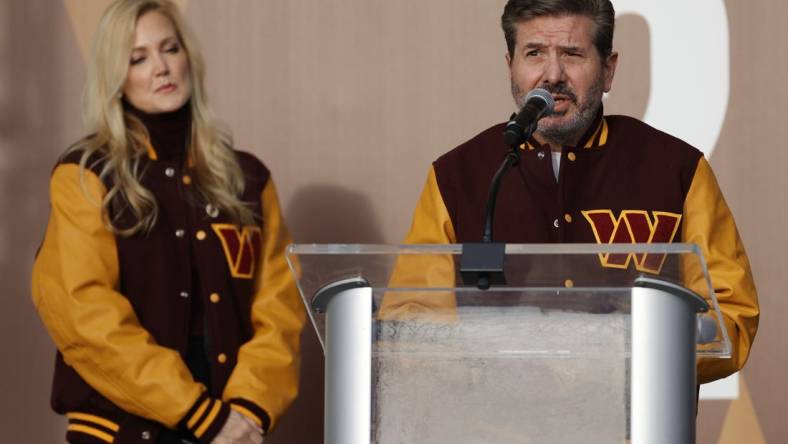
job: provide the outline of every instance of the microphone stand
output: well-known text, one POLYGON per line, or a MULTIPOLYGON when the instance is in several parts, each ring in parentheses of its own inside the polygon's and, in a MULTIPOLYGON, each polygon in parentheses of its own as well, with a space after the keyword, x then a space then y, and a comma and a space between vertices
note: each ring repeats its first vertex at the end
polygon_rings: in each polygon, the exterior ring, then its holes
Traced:
POLYGON ((493 232, 494 216, 498 193, 502 179, 511 168, 518 165, 520 158, 520 145, 529 139, 538 124, 534 122, 523 131, 518 124, 511 122, 507 125, 504 135, 505 142, 510 145, 510 149, 506 154, 504 159, 494 176, 490 185, 485 211, 485 222, 481 243, 464 243, 462 251, 460 266, 460 274, 464 285, 473 285, 482 290, 488 290, 491 285, 506 285, 504 271, 505 243, 493 243, 493 232))

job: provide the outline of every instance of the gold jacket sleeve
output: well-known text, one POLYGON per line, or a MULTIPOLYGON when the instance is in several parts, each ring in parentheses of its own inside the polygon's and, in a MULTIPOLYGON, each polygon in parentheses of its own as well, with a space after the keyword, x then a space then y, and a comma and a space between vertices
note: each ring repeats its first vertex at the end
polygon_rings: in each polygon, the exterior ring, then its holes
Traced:
MULTIPOLYGON (((683 242, 694 243, 700 247, 707 264, 712 283, 732 345, 732 359, 700 359, 698 366, 698 383, 704 383, 725 377, 741 369, 747 360, 752 342, 757 330, 759 315, 757 295, 748 259, 732 216, 708 162, 702 157, 699 162, 684 205, 683 242)), ((703 283, 690 284, 692 289, 701 294, 707 294, 703 283)))
MULTIPOLYGON (((377 317, 382 320, 412 320, 417 318, 422 321, 451 322, 456 321, 456 299, 453 292, 435 291, 415 291, 411 292, 387 292, 383 297, 377 317)), ((405 244, 446 244, 457 243, 450 216, 442 198, 436 179, 434 168, 430 168, 427 180, 414 212, 411 228, 404 241, 405 244)), ((454 261, 450 254, 440 255, 403 255, 398 257, 389 284, 393 288, 454 288, 454 261)))
POLYGON ((51 211, 45 237, 32 271, 32 298, 42 320, 66 362, 93 388, 127 412, 154 420, 174 429, 202 394, 204 386, 195 382, 177 351, 157 345, 151 336, 140 324, 128 300, 116 290, 119 277, 118 260, 114 235, 105 226, 99 205, 107 189, 94 173, 87 171, 81 174, 78 165, 64 164, 54 170, 50 183, 51 211))
POLYGON ((264 411, 270 418, 270 428, 274 427, 281 416, 296 397, 298 389, 300 335, 305 319, 305 311, 285 258, 285 248, 292 241, 284 224, 273 179, 269 179, 262 193, 263 221, 263 239, 261 259, 257 261, 258 268, 255 297, 252 306, 253 337, 239 349, 237 363, 224 390, 223 399, 235 401, 233 407, 260 423, 261 419, 255 408, 237 400, 250 402, 264 411))
POLYGON ((438 186, 434 167, 431 167, 425 184, 414 213, 410 230, 403 243, 410 244, 449 244, 456 243, 456 238, 451 219, 442 197, 438 186))

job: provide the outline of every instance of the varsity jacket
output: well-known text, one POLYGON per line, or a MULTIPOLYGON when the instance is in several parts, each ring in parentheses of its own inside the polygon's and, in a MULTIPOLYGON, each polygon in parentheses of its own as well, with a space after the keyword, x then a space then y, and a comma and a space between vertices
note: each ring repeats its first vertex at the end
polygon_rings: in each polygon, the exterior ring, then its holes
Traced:
MULTIPOLYGON (((289 239, 269 170, 251 154, 236 152, 247 183, 241 199, 249 204, 260 224, 241 226, 231 223, 224 213, 189 191, 193 180, 189 166, 158 159, 152 146, 142 164, 141 184, 153 193, 158 203, 158 218, 151 231, 127 237, 116 236, 108 229, 99 207, 112 183, 99 177, 100 162, 88 161, 88 168, 80 172, 78 152, 67 156, 54 168, 50 183, 51 211, 45 237, 36 258, 32 274, 32 299, 58 349, 51 403, 55 411, 68 417, 67 440, 78 443, 154 443, 162 426, 189 432, 206 444, 220 431, 232 407, 268 430, 273 426, 297 395, 299 363, 299 339, 305 315, 283 254, 289 239), (190 309, 199 297, 204 311, 204 339, 210 364, 211 392, 194 380, 184 361, 190 333, 190 309)), ((120 226, 133 222, 127 212, 120 215, 120 226)))
MULTIPOLYGON (((732 344, 732 359, 701 359, 698 368, 698 382, 704 383, 730 375, 744 365, 757 329, 759 314, 757 295, 747 257, 732 216, 709 165, 701 152, 682 141, 633 118, 622 116, 602 116, 601 111, 577 147, 562 147, 559 173, 557 181, 552 167, 550 146, 542 146, 533 137, 521 146, 520 163, 504 177, 500 187, 493 226, 495 241, 513 243, 654 243, 681 242, 697 244, 703 253, 732 344)), ((483 230, 484 212, 490 182, 509 148, 503 141, 504 123, 490 128, 436 160, 433 164, 415 210, 411 228, 404 242, 416 244, 480 242, 483 230)), ((607 263, 598 261, 595 267, 630 268, 631 272, 650 271, 647 263, 637 263, 626 255, 610 256, 607 263)), ((704 282, 697 281, 686 284, 700 294, 708 296, 704 282)), ((390 303, 385 309, 393 312, 396 308, 390 303)))

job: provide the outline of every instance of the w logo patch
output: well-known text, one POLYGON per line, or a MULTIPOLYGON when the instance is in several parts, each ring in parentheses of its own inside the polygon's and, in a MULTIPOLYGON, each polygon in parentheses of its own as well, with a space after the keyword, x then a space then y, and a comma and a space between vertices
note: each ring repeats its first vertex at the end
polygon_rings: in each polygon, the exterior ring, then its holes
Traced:
POLYGON ((261 249, 261 242, 262 236, 260 228, 255 226, 244 226, 241 230, 237 225, 227 224, 212 224, 212 228, 221 241, 225 254, 229 268, 233 277, 240 278, 251 279, 254 273, 257 258, 261 249))
MULTIPOLYGON (((616 218, 611 210, 590 210, 581 212, 591 226, 597 243, 602 244, 625 243, 671 243, 677 233, 682 214, 656 211, 651 212, 653 219, 649 216, 649 212, 641 210, 625 210, 616 218)), ((603 267, 626 269, 633 261, 637 270, 650 273, 659 274, 666 257, 666 254, 607 254, 598 254, 603 267)))

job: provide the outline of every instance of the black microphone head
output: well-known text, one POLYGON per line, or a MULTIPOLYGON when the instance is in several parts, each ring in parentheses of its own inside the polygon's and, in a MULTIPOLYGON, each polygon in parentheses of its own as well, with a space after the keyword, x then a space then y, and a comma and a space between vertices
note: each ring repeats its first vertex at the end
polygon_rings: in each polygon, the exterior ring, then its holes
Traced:
POLYGON ((545 116, 550 114, 553 112, 555 103, 553 98, 551 94, 547 90, 540 88, 536 88, 527 93, 525 100, 525 104, 532 102, 532 99, 541 100, 545 106, 544 110, 541 114, 545 116))
POLYGON ((520 111, 506 126, 504 133, 504 142, 511 146, 517 146, 530 136, 531 132, 535 130, 538 120, 552 113, 554 109, 554 100, 551 94, 545 89, 537 88, 532 90, 526 95, 524 103, 520 111))

